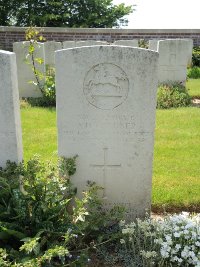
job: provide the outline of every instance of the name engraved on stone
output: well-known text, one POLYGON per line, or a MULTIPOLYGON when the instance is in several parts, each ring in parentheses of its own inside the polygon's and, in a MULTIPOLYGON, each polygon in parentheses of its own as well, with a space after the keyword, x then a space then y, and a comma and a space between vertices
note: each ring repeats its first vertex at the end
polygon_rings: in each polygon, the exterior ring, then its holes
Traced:
POLYGON ((122 104, 126 99, 128 95, 129 89, 129 82, 128 78, 126 74, 122 69, 122 68, 114 64, 110 63, 102 63, 92 67, 86 74, 83 87, 83 91, 86 98, 89 103, 97 108, 105 110, 110 110, 115 108, 122 104))
POLYGON ((108 177, 107 176, 107 168, 117 168, 121 167, 121 164, 109 164, 107 163, 108 161, 107 153, 108 155, 108 148, 103 148, 104 153, 103 164, 92 164, 89 166, 96 168, 102 168, 103 170, 103 182, 104 192, 104 196, 106 195, 105 191, 106 187, 106 181, 108 177))

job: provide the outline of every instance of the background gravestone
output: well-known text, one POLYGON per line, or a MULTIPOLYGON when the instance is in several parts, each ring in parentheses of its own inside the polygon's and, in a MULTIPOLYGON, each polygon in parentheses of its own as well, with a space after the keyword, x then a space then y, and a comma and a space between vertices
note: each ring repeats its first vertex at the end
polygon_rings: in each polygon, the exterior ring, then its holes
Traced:
POLYGON ((193 40, 191 39, 185 39, 189 42, 188 57, 188 66, 191 66, 192 64, 192 59, 193 45, 193 40))
POLYGON ((190 39, 166 39, 164 40, 150 40, 149 43, 149 48, 150 50, 154 50, 159 52, 159 71, 158 78, 160 83, 174 82, 178 82, 185 83, 187 74, 187 65, 191 64, 192 58, 193 41, 190 39))
POLYGON ((48 41, 44 43, 44 64, 50 66, 55 66, 55 52, 56 50, 60 50, 62 49, 62 45, 61 42, 49 41, 48 41))
POLYGON ((114 42, 114 45, 120 45, 125 46, 138 47, 138 40, 118 40, 114 42))
POLYGON ((157 80, 157 74, 158 52, 128 47, 114 46, 95 46, 61 50, 56 52, 56 75, 58 142, 58 151, 60 156, 70 157, 78 154, 77 171, 72 180, 78 187, 79 195, 88 180, 94 181, 105 188, 104 193, 106 197, 105 206, 109 207, 115 204, 125 205, 129 212, 130 217, 145 216, 145 210, 150 208, 151 200, 151 193, 152 165, 155 119, 157 80))
POLYGON ((72 48, 76 46, 76 41, 65 41, 61 44, 63 45, 63 49, 70 48, 72 48))
POLYGON ((99 41, 91 40, 87 40, 85 41, 65 41, 63 42, 63 46, 64 50, 66 48, 70 48, 79 47, 86 46, 101 45, 105 45, 109 44, 105 41, 99 41))
POLYGON ((87 40, 85 41, 77 41, 76 43, 76 47, 88 46, 99 45, 107 45, 109 44, 105 41, 99 41, 91 40, 87 40))
MULTIPOLYGON (((26 63, 26 57, 28 53, 29 46, 29 42, 25 42, 15 42, 13 45, 13 53, 14 51, 16 55, 17 67, 18 82, 19 90, 19 94, 20 98, 23 97, 40 97, 41 93, 37 86, 34 85, 29 82, 32 81, 36 82, 36 80, 32 70, 31 60, 30 57, 27 59, 29 64, 26 63)), ((34 51, 35 58, 42 58, 44 61, 44 44, 42 43, 38 43, 39 46, 36 47, 35 52, 34 51)), ((44 64, 39 65, 38 63, 37 65, 37 69, 41 71, 43 73, 45 72, 45 68, 44 64)))
POLYGON ((158 44, 159 40, 155 39, 157 40, 149 40, 149 50, 151 50, 158 51, 158 44))
POLYGON ((19 163, 22 159, 22 139, 21 126, 19 104, 19 98, 17 78, 16 58, 14 53, 9 52, 0 50, 0 126, 0 167, 5 167, 7 159, 19 163))

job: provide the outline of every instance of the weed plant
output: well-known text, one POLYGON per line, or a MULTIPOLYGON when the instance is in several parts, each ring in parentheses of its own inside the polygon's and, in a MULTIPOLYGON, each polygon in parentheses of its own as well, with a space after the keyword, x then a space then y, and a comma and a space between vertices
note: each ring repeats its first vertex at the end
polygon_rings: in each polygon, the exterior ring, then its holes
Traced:
POLYGON ((188 78, 195 79, 199 79, 200 77, 200 67, 194 66, 193 68, 189 68, 188 71, 188 75, 187 73, 188 78))
POLYGON ((173 84, 164 84, 159 86, 157 96, 157 108, 164 109, 181 107, 185 107, 190 105, 191 103, 191 98, 185 86, 184 86, 180 84, 177 83, 173 84))
POLYGON ((122 217, 123 210, 119 207, 115 207, 108 212, 104 211, 101 200, 97 193, 103 189, 92 183, 88 183, 88 187, 87 191, 83 192, 83 197, 80 199, 76 197, 76 190, 70 182, 70 178, 76 171, 75 157, 71 159, 60 159, 58 167, 54 164, 44 164, 36 156, 29 161, 18 166, 14 163, 8 162, 6 168, 0 170, 0 253, 0 266, 34 267, 49 266, 86 266, 90 260, 89 255, 94 248, 100 244, 105 242, 109 242, 115 238, 115 234, 111 235, 106 234, 106 229, 110 229, 119 222, 122 217))

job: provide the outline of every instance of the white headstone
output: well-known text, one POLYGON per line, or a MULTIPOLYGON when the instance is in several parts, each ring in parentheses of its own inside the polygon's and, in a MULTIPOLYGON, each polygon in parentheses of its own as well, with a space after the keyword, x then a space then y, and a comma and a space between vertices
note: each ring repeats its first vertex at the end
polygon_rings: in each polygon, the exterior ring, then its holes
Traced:
POLYGON ((138 40, 134 39, 136 40, 118 40, 114 42, 114 45, 120 45, 125 46, 138 47, 138 40))
POLYGON ((63 44, 63 49, 76 47, 76 41, 65 41, 61 44, 63 44))
POLYGON ((87 40, 85 41, 77 41, 76 43, 76 47, 88 46, 101 45, 107 45, 109 44, 105 41, 99 41, 91 40, 87 40))
POLYGON ((188 66, 191 66, 192 64, 192 59, 193 45, 193 40, 191 39, 187 39, 188 43, 189 41, 188 55, 188 66))
MULTIPOLYGON (((41 93, 37 86, 34 85, 29 82, 32 81, 36 82, 36 80, 32 70, 32 66, 30 57, 27 59, 29 64, 26 63, 26 57, 28 53, 29 46, 29 42, 17 42, 13 44, 13 50, 16 54, 17 66, 18 79, 19 93, 20 98, 23 97, 40 97, 41 93)), ((42 58, 44 61, 44 44, 42 43, 38 43, 38 45, 35 50, 34 54, 34 58, 42 58)), ((36 66, 38 70, 44 73, 45 69, 45 65, 41 63, 41 65, 36 63, 36 66)))
POLYGON ((151 40, 149 40, 149 50, 159 51, 158 50, 158 44, 159 40, 155 39, 151 40))
POLYGON ((18 163, 22 160, 22 140, 21 125, 19 105, 19 96, 18 89, 17 74, 16 59, 15 54, 7 51, 0 50, 0 126, 0 166, 5 167, 7 160, 18 163))
POLYGON ((159 41, 158 45, 159 59, 159 82, 161 83, 172 82, 178 82, 185 83, 187 75, 187 67, 189 54, 188 51, 190 46, 190 42, 188 40, 180 39, 166 39, 168 40, 163 40, 159 41))
POLYGON ((84 41, 64 41, 63 43, 63 47, 64 49, 69 48, 79 47, 86 46, 102 45, 107 45, 109 44, 105 41, 99 41, 91 40, 88 40, 84 41))
POLYGON ((163 40, 150 40, 149 43, 149 49, 151 50, 158 51, 159 53, 159 73, 158 78, 160 83, 174 82, 178 82, 185 83, 187 74, 187 65, 191 63, 192 57, 192 53, 193 43, 192 39, 167 39, 163 40))
POLYGON ((155 121, 158 53, 142 49, 118 46, 94 46, 62 50, 56 52, 56 75, 58 142, 58 151, 60 156, 70 157, 78 154, 77 171, 72 180, 78 187, 78 193, 86 186, 86 180, 94 181, 105 188, 104 195, 108 198, 105 202, 106 208, 118 203, 127 207, 130 217, 145 216, 145 210, 150 208, 151 198, 152 165, 155 121))
POLYGON ((54 66, 55 64, 55 52, 56 50, 60 50, 62 49, 62 45, 61 42, 49 41, 48 41, 44 43, 44 63, 45 65, 54 66))

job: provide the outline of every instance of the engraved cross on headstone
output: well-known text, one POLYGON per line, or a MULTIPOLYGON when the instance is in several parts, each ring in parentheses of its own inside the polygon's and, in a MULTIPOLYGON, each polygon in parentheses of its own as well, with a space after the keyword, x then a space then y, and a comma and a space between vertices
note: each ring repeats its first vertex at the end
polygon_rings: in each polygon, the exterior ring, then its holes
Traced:
POLYGON ((108 148, 103 148, 104 154, 103 164, 91 164, 90 166, 97 168, 102 168, 103 170, 103 183, 104 191, 104 195, 105 197, 106 185, 106 179, 108 178, 107 175, 107 168, 117 168, 121 167, 121 164, 108 164, 107 157, 108 148))

